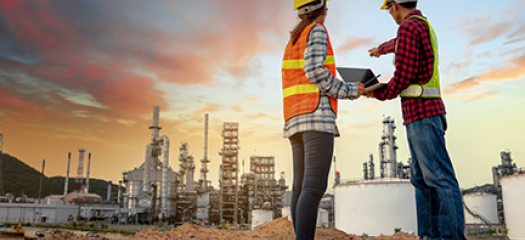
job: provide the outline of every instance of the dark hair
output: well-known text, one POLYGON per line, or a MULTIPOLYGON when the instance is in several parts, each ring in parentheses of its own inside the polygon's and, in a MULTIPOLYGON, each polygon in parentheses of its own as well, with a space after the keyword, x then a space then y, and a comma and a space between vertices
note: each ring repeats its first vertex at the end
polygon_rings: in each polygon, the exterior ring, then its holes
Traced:
POLYGON ((405 3, 398 3, 403 7, 408 9, 412 9, 417 7, 417 2, 407 2, 405 3))
MULTIPOLYGON (((306 26, 310 25, 313 21, 313 20, 319 16, 325 11, 326 5, 326 0, 325 0, 323 6, 320 8, 311 12, 310 14, 304 15, 298 15, 301 20, 294 29, 290 32, 292 41, 292 45, 295 45, 300 35, 306 26)), ((318 4, 322 1, 315 1, 304 6, 318 4)))

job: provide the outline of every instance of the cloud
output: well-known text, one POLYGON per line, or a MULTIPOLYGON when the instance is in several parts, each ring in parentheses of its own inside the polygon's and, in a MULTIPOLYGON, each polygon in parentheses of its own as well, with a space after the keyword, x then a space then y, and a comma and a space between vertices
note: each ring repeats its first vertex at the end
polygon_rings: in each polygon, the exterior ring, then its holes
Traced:
POLYGON ((466 99, 464 102, 466 103, 474 101, 490 99, 495 100, 498 98, 494 97, 494 96, 504 91, 496 89, 495 89, 493 90, 489 90, 482 93, 471 95, 465 97, 466 99))
POLYGON ((525 55, 512 59, 506 62, 507 66, 499 68, 489 70, 481 73, 479 77, 479 81, 490 82, 500 82, 506 80, 517 80, 525 77, 525 68, 522 66, 525 66, 525 55))
POLYGON ((372 46, 373 46, 374 42, 374 39, 372 38, 366 38, 362 39, 356 38, 347 38, 347 39, 343 45, 337 48, 336 52, 338 53, 342 53, 346 52, 365 46, 365 47, 372 46))
POLYGON ((278 117, 271 116, 265 113, 258 113, 254 114, 249 114, 244 116, 244 118, 250 121, 256 120, 259 119, 268 119, 273 120, 282 121, 282 118, 278 117))
POLYGON ((525 34, 525 21, 523 21, 523 15, 521 10, 525 7, 524 1, 515 1, 501 11, 495 12, 492 14, 485 14, 470 18, 464 22, 459 24, 460 28, 461 29, 469 34, 471 38, 468 46, 473 46, 489 42, 499 38, 505 38, 509 44, 522 41, 525 34))
POLYGON ((485 28, 479 29, 474 36, 474 39, 470 41, 469 46, 473 46, 488 42, 490 41, 498 38, 504 34, 509 32, 512 28, 513 27, 511 23, 500 23, 492 26, 488 26, 485 28))
POLYGON ((444 93, 449 94, 454 94, 462 90, 469 89, 483 85, 479 82, 477 77, 471 77, 462 81, 449 84, 448 84, 446 88, 444 88, 444 93))
MULTIPOLYGON (((525 66, 525 54, 516 58, 508 60, 503 67, 491 69, 481 72, 479 75, 471 77, 461 81, 449 84, 444 89, 444 93, 449 94, 455 94, 461 92, 461 94, 464 94, 464 90, 472 89, 478 87, 483 86, 483 84, 488 82, 493 83, 497 83, 505 81, 514 81, 525 78, 525 68, 522 67, 525 66)), ((473 97, 468 97, 468 99, 473 101, 481 99, 485 97, 490 97, 501 92, 498 91, 490 91, 480 94, 478 94, 473 97)))
POLYGON ((237 112, 242 112, 242 105, 243 105, 250 102, 255 102, 260 100, 260 97, 258 96, 252 96, 244 100, 239 101, 237 104, 232 107, 233 110, 237 112))

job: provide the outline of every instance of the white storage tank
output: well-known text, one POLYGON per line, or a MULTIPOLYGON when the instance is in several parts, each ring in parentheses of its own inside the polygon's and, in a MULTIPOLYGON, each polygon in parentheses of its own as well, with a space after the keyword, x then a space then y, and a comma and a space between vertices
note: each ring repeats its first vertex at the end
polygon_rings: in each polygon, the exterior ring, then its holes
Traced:
POLYGON ((477 192, 469 194, 463 196, 463 200, 465 204, 464 208, 465 224, 486 224, 483 220, 473 214, 480 216, 485 220, 492 224, 496 224, 498 223, 496 195, 488 193, 482 192, 477 192))
POLYGON ((252 230, 257 226, 262 224, 266 222, 270 222, 273 220, 272 215, 273 217, 273 212, 272 210, 268 210, 262 209, 260 210, 252 210, 252 230))
POLYGON ((289 207, 286 207, 282 208, 282 217, 288 217, 286 218, 290 221, 292 221, 291 210, 291 208, 289 207))
POLYGON ((328 212, 326 209, 318 208, 317 222, 316 226, 321 227, 328 227, 329 225, 328 212))
POLYGON ((502 198, 503 202, 506 225, 508 230, 508 236, 510 240, 521 240, 525 239, 525 174, 516 174, 503 177, 499 180, 502 187, 502 198))
POLYGON ((417 232, 417 225, 414 189, 409 179, 386 178, 382 179, 352 181, 334 186, 335 227, 350 234, 360 235, 365 233, 370 236, 389 235, 393 234, 395 228, 401 228, 403 232, 417 232))

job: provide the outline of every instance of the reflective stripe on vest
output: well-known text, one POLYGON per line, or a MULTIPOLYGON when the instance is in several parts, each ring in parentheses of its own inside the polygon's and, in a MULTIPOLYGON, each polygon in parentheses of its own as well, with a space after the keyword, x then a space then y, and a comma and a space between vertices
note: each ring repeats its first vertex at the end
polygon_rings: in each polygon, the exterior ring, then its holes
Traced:
MULTIPOLYGON (((303 69, 304 67, 304 59, 299 59, 301 60, 284 60, 283 62, 282 69, 303 69)), ((324 65, 328 65, 335 64, 335 58, 332 54, 331 56, 326 56, 326 58, 324 62, 324 65)))
MULTIPOLYGON (((437 43, 437 39, 433 28, 426 18, 417 15, 413 15, 406 19, 408 20, 414 18, 420 19, 425 21, 428 25, 430 33, 430 39, 434 56, 433 71, 432 75, 430 79, 427 83, 423 84, 411 84, 405 89, 401 93, 401 97, 408 98, 441 98, 440 83, 439 72, 438 68, 439 64, 439 56, 437 43)), ((397 41, 396 43, 396 51, 397 49, 397 41)))
MULTIPOLYGON (((316 111, 321 94, 316 85, 312 84, 305 74, 304 69, 304 55, 311 29, 317 24, 324 27, 321 23, 312 23, 306 27, 301 33, 295 45, 292 45, 291 40, 289 41, 284 54, 282 69, 283 108, 283 113, 285 121, 295 116, 316 111)), ((328 35, 327 38, 327 54, 323 65, 332 75, 336 76, 335 59, 333 55, 333 49, 328 35)), ((337 99, 329 97, 331 108, 337 117, 337 99)))

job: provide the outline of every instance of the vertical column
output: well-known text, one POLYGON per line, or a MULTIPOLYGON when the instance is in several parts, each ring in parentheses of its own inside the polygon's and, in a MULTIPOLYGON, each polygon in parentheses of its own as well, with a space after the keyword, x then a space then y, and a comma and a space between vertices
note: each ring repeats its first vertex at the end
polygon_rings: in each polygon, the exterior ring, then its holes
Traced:
POLYGON ((68 163, 66 175, 64 187, 64 194, 62 195, 66 196, 68 192, 69 173, 70 169, 71 153, 70 151, 68 154, 68 163))
POLYGON ((90 172, 90 167, 91 153, 89 153, 88 156, 88 160, 87 171, 86 178, 85 193, 89 193, 89 188, 90 172))

